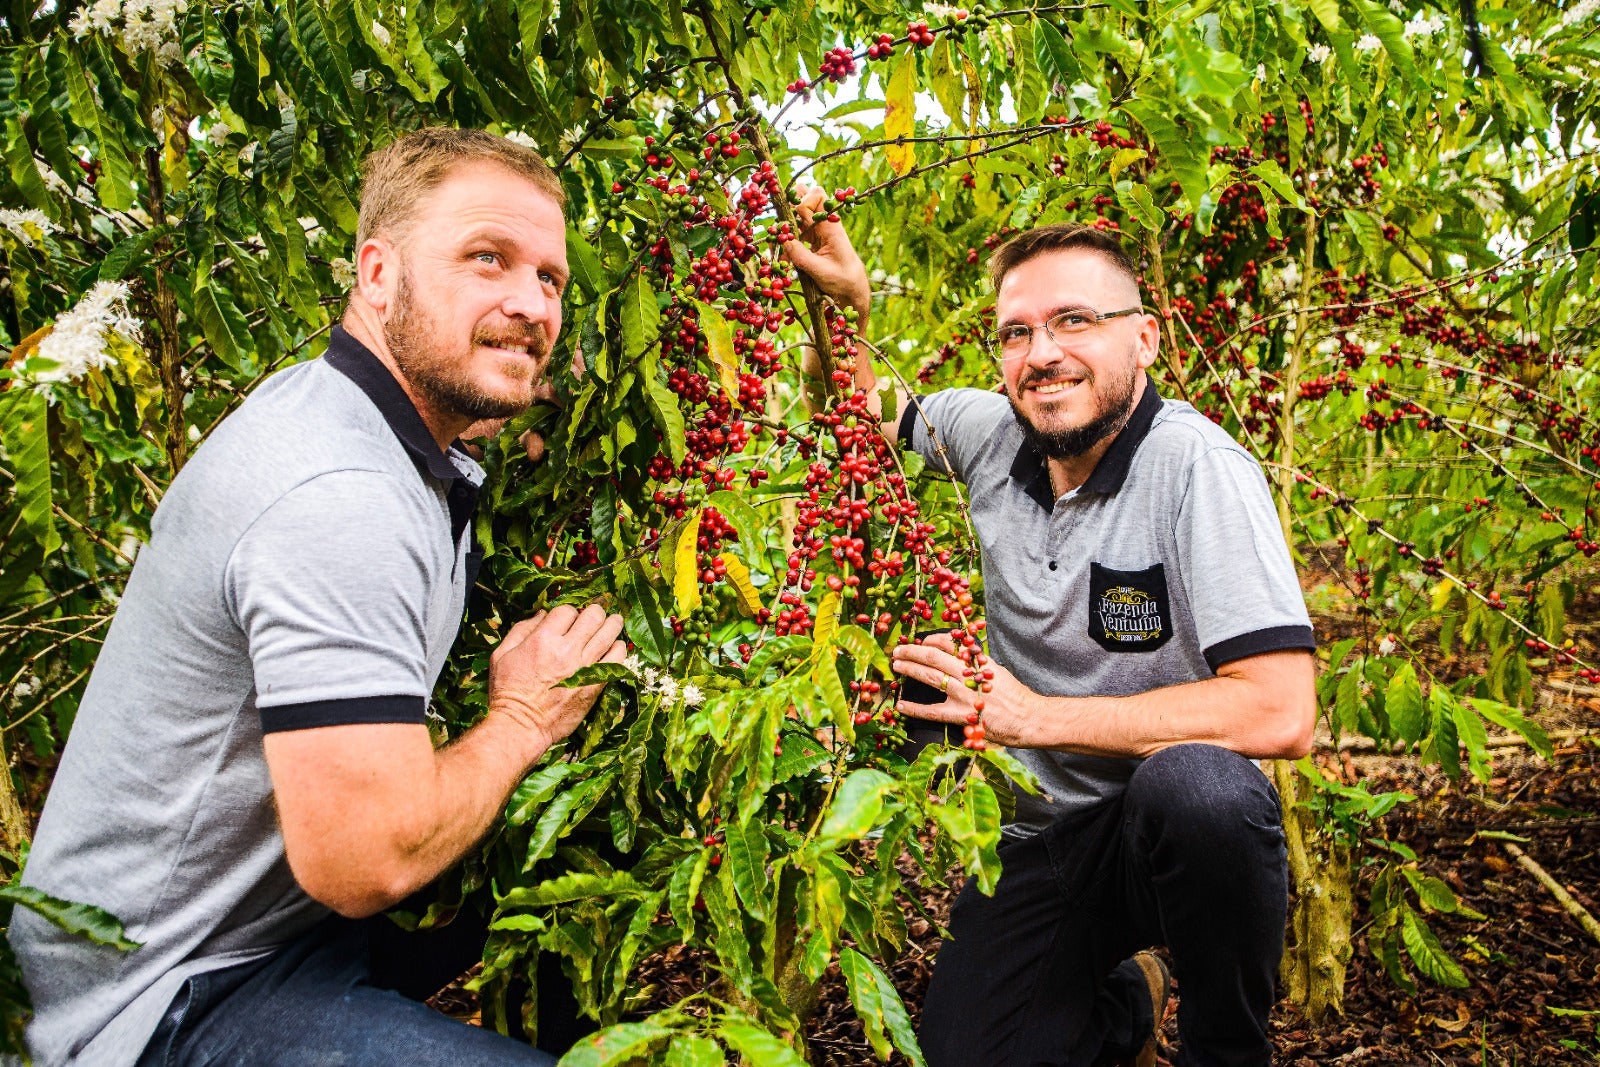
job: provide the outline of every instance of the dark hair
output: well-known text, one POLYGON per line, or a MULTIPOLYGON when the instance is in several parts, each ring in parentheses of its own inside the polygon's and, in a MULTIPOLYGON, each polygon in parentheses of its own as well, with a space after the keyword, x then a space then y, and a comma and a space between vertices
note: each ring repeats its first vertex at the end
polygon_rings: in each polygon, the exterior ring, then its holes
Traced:
POLYGON ((1110 232, 1079 223, 1060 223, 1038 227, 1021 232, 999 247, 990 260, 989 271, 994 290, 997 294, 1005 276, 1013 269, 1044 253, 1068 249, 1082 249, 1098 252, 1138 287, 1139 281, 1138 269, 1117 236, 1110 232))
POLYGON ((507 138, 481 130, 444 127, 429 127, 410 132, 365 158, 356 241, 357 248, 370 237, 383 233, 399 240, 408 232, 418 203, 446 179, 457 165, 472 162, 493 162, 525 178, 564 208, 566 198, 559 179, 536 151, 507 138))

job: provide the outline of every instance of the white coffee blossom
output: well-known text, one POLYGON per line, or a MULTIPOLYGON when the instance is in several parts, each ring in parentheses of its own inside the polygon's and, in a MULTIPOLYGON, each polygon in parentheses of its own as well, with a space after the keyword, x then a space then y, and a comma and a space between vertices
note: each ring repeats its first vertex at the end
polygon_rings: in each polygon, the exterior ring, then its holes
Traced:
POLYGON ((642 662, 636 653, 628 653, 624 658, 621 665, 627 670, 637 676, 641 673, 643 666, 642 662))
POLYGON ((537 145, 533 138, 525 132, 519 131, 511 131, 502 135, 505 139, 525 148, 532 150, 537 150, 537 145))
POLYGON ((187 0, 98 0, 91 6, 80 9, 68 26, 78 40, 95 33, 118 37, 124 50, 133 57, 150 51, 163 63, 178 62, 182 57, 178 37, 177 18, 187 10, 187 0))
POLYGON ((350 289, 356 282, 356 273, 354 265, 349 259, 340 257, 331 261, 330 267, 334 283, 341 289, 350 289))
POLYGON ((128 285, 121 282, 100 281, 96 283, 73 308, 58 317, 53 329, 38 345, 36 357, 54 364, 30 374, 34 381, 40 383, 63 382, 81 377, 91 369, 111 366, 116 360, 106 350, 111 335, 119 335, 129 343, 136 343, 142 323, 127 310, 128 285))
POLYGON ((1383 46, 1381 41, 1375 34, 1365 34, 1356 41, 1354 47, 1357 52, 1367 52, 1380 50, 1383 46))
POLYGON ((1600 10, 1600 0, 1582 0, 1564 13, 1561 21, 1564 26, 1570 26, 1591 20, 1600 10))
POLYGON ((371 31, 373 38, 379 42, 383 47, 389 47, 391 43, 391 36, 388 30, 377 20, 373 20, 371 27, 371 31))
POLYGON ((678 683, 670 675, 662 674, 655 681, 653 691, 659 694, 664 704, 670 704, 676 702, 680 696, 678 683))
POLYGON ((1533 50, 1533 45, 1530 39, 1526 37, 1517 37, 1507 42, 1504 47, 1507 54, 1513 57, 1531 54, 1533 50))
POLYGON ((1448 24, 1441 16, 1435 15, 1425 16, 1420 13, 1404 24, 1402 34, 1404 38, 1423 37, 1430 37, 1444 30, 1448 24))
POLYGON ((46 234, 58 232, 60 228, 41 211, 37 209, 19 209, 0 208, 0 227, 9 231, 24 244, 31 246, 46 234))
POLYGON ((924 12, 933 20, 946 21, 960 17, 965 17, 967 10, 953 5, 937 2, 929 2, 924 4, 924 12))
POLYGON ((1398 646, 1396 641, 1393 635, 1386 635, 1378 642, 1377 649, 1380 655, 1387 656, 1393 654, 1398 646))
POLYGON ((1264 63, 1260 63, 1255 70, 1255 80, 1265 82, 1267 75, 1267 69, 1264 63))
POLYGON ((1310 62, 1316 64, 1323 64, 1333 55, 1333 51, 1329 45, 1320 43, 1311 47, 1308 51, 1307 57, 1310 62))
POLYGON ((42 684, 37 676, 31 675, 18 681, 13 688, 12 693, 19 698, 25 698, 34 694, 42 688, 42 684))
POLYGON ((218 121, 207 128, 204 136, 207 143, 214 147, 221 147, 234 130, 226 123, 218 121))
POLYGON ((115 29, 115 23, 121 12, 121 0, 97 0, 91 5, 87 5, 79 9, 69 24, 69 28, 76 38, 80 40, 95 33, 109 34, 115 29))
POLYGON ((71 195, 71 188, 65 180, 50 166, 36 159, 35 164, 46 189, 50 192, 61 195, 71 195))
POLYGON ((686 706, 695 707, 701 705, 704 701, 704 694, 700 688, 692 684, 683 686, 680 694, 682 701, 686 706))

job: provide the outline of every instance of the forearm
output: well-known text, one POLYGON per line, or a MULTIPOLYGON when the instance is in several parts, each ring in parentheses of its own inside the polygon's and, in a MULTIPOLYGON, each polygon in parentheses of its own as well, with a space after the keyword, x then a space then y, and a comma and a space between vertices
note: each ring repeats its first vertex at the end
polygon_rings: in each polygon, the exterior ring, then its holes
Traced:
POLYGON ((1281 695, 1262 693, 1258 685, 1239 677, 1221 676, 1120 697, 1051 697, 1029 694, 1005 744, 1110 757, 1143 758, 1180 743, 1210 743, 1252 758, 1297 758, 1305 752, 1315 708, 1282 703, 1281 695))
POLYGON ((428 884, 477 846, 503 811, 509 795, 549 748, 547 739, 505 715, 494 711, 452 743, 434 752, 424 820, 419 823, 401 821, 392 828, 388 861, 399 900, 428 884))

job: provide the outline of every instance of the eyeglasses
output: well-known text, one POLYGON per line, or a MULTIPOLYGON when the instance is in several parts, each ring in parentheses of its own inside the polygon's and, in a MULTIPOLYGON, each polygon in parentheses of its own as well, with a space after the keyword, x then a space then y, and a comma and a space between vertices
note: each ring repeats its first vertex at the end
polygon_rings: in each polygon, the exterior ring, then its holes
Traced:
POLYGON ((982 343, 995 359, 1003 362, 1024 357, 1031 350, 1034 330, 1044 329, 1048 337, 1059 346, 1064 339, 1083 335, 1092 331, 1109 319, 1143 313, 1143 306, 1103 313, 1084 308, 1071 308, 1058 312, 1040 326, 1010 324, 985 335, 982 343))

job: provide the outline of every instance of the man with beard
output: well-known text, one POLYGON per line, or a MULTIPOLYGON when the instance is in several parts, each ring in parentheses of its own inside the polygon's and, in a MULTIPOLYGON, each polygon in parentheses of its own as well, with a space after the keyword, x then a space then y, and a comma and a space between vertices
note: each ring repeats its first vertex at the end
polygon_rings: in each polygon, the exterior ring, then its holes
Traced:
POLYGON ((429 698, 458 629, 477 565, 470 522, 483 472, 456 441, 475 422, 511 417, 541 397, 568 274, 561 184, 534 152, 484 132, 428 129, 401 138, 367 160, 357 238, 355 291, 324 356, 266 380, 192 457, 162 500, 91 678, 41 820, 25 881, 55 895, 101 906, 120 918, 139 947, 126 953, 70 936, 20 911, 10 932, 38 1011, 27 1036, 40 1065, 317 1064, 551 1064, 555 1060, 515 1040, 438 1015, 420 1002, 465 969, 451 931, 406 941, 380 913, 426 886, 477 845, 527 771, 586 715, 599 689, 559 687, 579 667, 622 657, 621 619, 598 606, 554 608, 508 627, 490 660, 484 718, 451 744, 435 750, 426 721, 429 698))
MULTIPOLYGON (((992 899, 968 885, 957 900, 925 1001, 920 1039, 932 1066, 1153 1064, 1170 981, 1163 960, 1144 946, 1166 946, 1179 981, 1182 1064, 1258 1065, 1272 1062, 1267 1027, 1283 940, 1288 891, 1278 800, 1253 758, 1295 758, 1309 751, 1315 716, 1312 631, 1265 478, 1252 456, 1188 404, 1161 398, 1146 371, 1158 356, 1159 323, 1142 309, 1137 270, 1112 234, 1069 223, 1019 233, 992 256, 997 325, 987 339, 1004 393, 959 388, 901 401, 899 440, 966 485, 980 547, 991 678, 976 691, 949 635, 897 647, 894 670, 935 690, 930 704, 903 693, 899 711, 947 723, 984 723, 987 742, 1005 745, 1039 779, 1040 795, 1020 791, 1000 852, 1004 871, 992 899)), ((865 273, 840 226, 822 221, 787 249, 792 260, 864 322, 870 297, 865 273)), ((873 395, 877 380, 863 354, 856 383, 873 395)))

